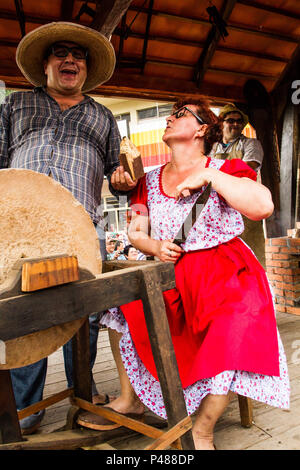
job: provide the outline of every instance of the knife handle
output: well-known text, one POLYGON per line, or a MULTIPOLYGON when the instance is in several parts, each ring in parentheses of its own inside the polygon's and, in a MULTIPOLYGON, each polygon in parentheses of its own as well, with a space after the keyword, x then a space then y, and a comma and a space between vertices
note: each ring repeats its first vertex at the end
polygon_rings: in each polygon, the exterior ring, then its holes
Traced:
POLYGON ((181 246, 184 242, 184 240, 182 239, 176 239, 171 242, 175 244, 180 247, 181 247, 181 246))

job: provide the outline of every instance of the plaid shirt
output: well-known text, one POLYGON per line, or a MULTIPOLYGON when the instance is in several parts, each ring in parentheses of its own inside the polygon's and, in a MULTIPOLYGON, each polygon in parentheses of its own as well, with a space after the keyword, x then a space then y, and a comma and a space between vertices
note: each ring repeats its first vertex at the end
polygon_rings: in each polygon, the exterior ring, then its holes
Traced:
MULTIPOLYGON (((86 209, 96 224, 100 221, 101 192, 104 174, 110 179, 111 174, 119 165, 120 134, 115 120, 110 110, 98 103, 90 97, 86 96, 82 102, 64 111, 61 110, 57 102, 45 92, 43 88, 38 87, 28 92, 17 92, 10 94, 0 108, 0 168, 24 168, 50 175, 68 189, 86 209)), ((110 186, 112 193, 117 193, 110 186)))

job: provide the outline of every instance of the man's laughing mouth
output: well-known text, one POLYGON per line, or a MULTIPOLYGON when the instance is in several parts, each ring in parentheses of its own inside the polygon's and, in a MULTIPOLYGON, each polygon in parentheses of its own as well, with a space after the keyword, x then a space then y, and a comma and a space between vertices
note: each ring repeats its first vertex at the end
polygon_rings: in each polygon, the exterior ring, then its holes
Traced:
POLYGON ((61 72, 60 73, 64 76, 71 76, 69 77, 77 75, 78 72, 76 70, 70 69, 63 69, 59 71, 61 72))

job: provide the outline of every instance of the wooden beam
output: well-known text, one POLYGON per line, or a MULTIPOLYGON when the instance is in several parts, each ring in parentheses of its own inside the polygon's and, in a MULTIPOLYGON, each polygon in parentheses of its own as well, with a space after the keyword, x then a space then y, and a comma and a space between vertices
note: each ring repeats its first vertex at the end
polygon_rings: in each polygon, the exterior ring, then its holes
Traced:
MULTIPOLYGON (((144 263, 137 268, 125 268, 114 272, 101 274, 96 278, 43 290, 28 294, 19 295, 8 292, 1 294, 0 303, 0 338, 5 341, 29 334, 80 318, 95 312, 106 310, 111 307, 121 305, 140 298, 139 280, 144 267, 144 263), (47 310, 48 315, 40 315, 43 310, 47 310), (114 285, 118 285, 118 289, 111 289, 114 285)), ((170 263, 159 263, 154 261, 149 263, 155 269, 160 277, 162 291, 175 287, 174 268, 170 263)))
MULTIPOLYGON (((227 29, 234 31, 266 37, 275 40, 279 40, 292 43, 299 43, 299 35, 282 35, 275 31, 266 30, 259 27, 250 27, 240 24, 228 22, 227 29)), ((180 21, 202 25, 210 25, 210 22, 206 19, 181 16, 153 9, 153 15, 160 16, 171 20, 175 19, 180 21)), ((34 15, 26 15, 26 21, 29 23, 40 24, 40 25, 55 21, 57 21, 57 17, 49 16, 45 17, 34 15)), ((15 14, 10 11, 4 10, 0 10, 0 18, 16 20, 15 14)), ((130 6, 122 12, 121 18, 125 11, 140 11, 147 14, 148 12, 148 8, 141 8, 132 5, 130 6)), ((114 21, 115 26, 113 27, 109 26, 109 29, 114 30, 118 23, 118 21, 114 21)), ((127 1, 130 3, 130 0, 127 1)), ((111 14, 113 14, 112 10, 111 14)))
MULTIPOLYGON (((206 70, 217 74, 221 74, 234 75, 249 78, 247 79, 265 80, 276 81, 277 77, 273 75, 266 74, 260 73, 253 73, 244 71, 221 69, 214 67, 210 67, 206 70)), ((179 60, 167 60, 156 58, 148 57, 147 64, 162 65, 170 67, 190 69, 194 69, 194 64, 183 62, 179 60)), ((130 56, 132 57, 124 57, 119 61, 118 66, 120 68, 139 68, 143 66, 143 59, 138 56, 136 57, 130 56)))
POLYGON ((149 34, 151 22, 153 7, 154 0, 150 0, 149 7, 149 12, 147 16, 146 30, 145 33, 143 48, 142 55, 142 72, 143 72, 146 62, 147 50, 149 38, 149 34))
POLYGON ((192 80, 173 80, 172 77, 156 77, 137 74, 121 73, 123 72, 117 71, 110 80, 93 91, 100 94, 104 94, 108 95, 133 97, 147 99, 157 99, 171 101, 175 101, 180 98, 187 97, 196 97, 209 98, 213 100, 236 101, 244 101, 242 87, 237 87, 209 84, 204 82, 199 89, 192 80))
MULTIPOLYGON (((277 55, 242 49, 238 49, 234 48, 221 46, 218 43, 217 50, 218 51, 225 53, 240 55, 244 57, 254 57, 257 59, 273 61, 285 63, 289 62, 288 58, 277 55)), ((149 41, 154 41, 171 44, 194 47, 199 49, 204 47, 205 42, 194 41, 185 39, 178 39, 171 37, 162 36, 155 34, 157 35, 149 35, 149 41)), ((135 38, 143 40, 144 39, 144 35, 140 33, 129 31, 128 34, 129 37, 135 38)), ((114 35, 122 37, 122 28, 115 28, 114 35)), ((280 50, 276 50, 276 52, 280 53, 280 50)))
MULTIPOLYGON (((117 56, 117 65, 122 57, 124 44, 125 39, 125 35, 127 26, 126 23, 127 13, 126 11, 122 18, 121 23, 121 28, 119 28, 119 46, 117 56)), ((115 35, 116 33, 116 29, 118 29, 117 27, 114 32, 115 35)))
POLYGON ((277 14, 283 16, 287 18, 291 18, 293 19, 300 20, 300 15, 295 12, 290 11, 280 8, 276 7, 272 7, 272 6, 259 3, 253 0, 238 0, 238 3, 247 6, 264 11, 271 13, 277 14))
MULTIPOLYGON (((260 60, 265 60, 284 63, 284 64, 289 63, 290 59, 277 55, 270 54, 247 50, 221 46, 218 43, 217 51, 230 54, 236 55, 240 55, 244 57, 253 57, 260 60)), ((199 49, 204 47, 205 42, 199 42, 190 40, 182 39, 178 39, 170 37, 161 36, 157 35, 149 35, 149 41, 154 41, 171 44, 194 47, 199 49)), ((15 40, 11 39, 0 39, 0 47, 17 47, 19 42, 15 40)), ((129 37, 135 38, 143 40, 145 35, 131 31, 127 33, 129 37)), ((122 28, 116 28, 113 34, 120 37, 120 44, 124 42, 122 28)), ((125 14, 122 18, 122 22, 126 23, 125 22, 125 14)), ((274 51, 280 53, 280 50, 274 51)), ((122 47, 121 50, 122 53, 122 47)))
MULTIPOLYGON (((213 25, 208 35, 202 52, 196 66, 194 75, 197 86, 200 87, 203 80, 205 74, 208 69, 214 54, 217 48, 218 43, 221 37, 221 33, 215 25, 213 25)), ((237 0, 224 0, 220 13, 220 17, 226 22, 230 16, 236 4, 237 0)))
POLYGON ((99 31, 107 37, 110 38, 114 30, 119 23, 122 17, 127 10, 132 1, 133 0, 96 0, 96 14, 90 26, 90 27, 95 29, 99 31))
POLYGON ((300 78, 299 77, 300 57, 300 43, 294 51, 291 58, 290 59, 288 64, 283 71, 277 82, 277 84, 273 92, 274 96, 276 94, 277 90, 286 84, 291 82, 291 80, 300 78))
POLYGON ((75 0, 63 0, 61 3, 61 16, 60 20, 63 21, 72 21, 73 16, 73 12, 74 4, 75 0))
MULTIPOLYGON (((179 79, 175 81, 170 77, 151 77, 135 73, 126 73, 119 71, 115 71, 114 75, 109 81, 92 91, 92 95, 98 96, 121 97, 174 102, 181 98, 189 97, 204 98, 209 99, 214 102, 233 102, 244 102, 242 87, 236 86, 232 86, 216 85, 203 82, 200 89, 196 87, 192 80, 183 80, 179 79)), ((4 81, 7 88, 16 89, 32 89, 33 87, 21 74, 17 67, 6 70, 0 74, 0 79, 4 81)))
MULTIPOLYGON (((40 25, 45 24, 50 22, 54 22, 58 20, 57 16, 55 17, 50 15, 46 17, 45 16, 31 15, 26 15, 26 22, 40 25)), ((12 12, 7 10, 1 9, 0 12, 0 19, 6 19, 16 21, 16 17, 15 13, 12 12)))
MULTIPOLYGON (((279 40, 287 42, 295 43, 299 42, 299 35, 283 35, 278 33, 278 32, 260 28, 261 27, 249 27, 241 24, 228 22, 227 27, 225 27, 229 30, 261 36, 276 40, 279 40)), ((171 20, 169 21, 176 20, 195 24, 204 25, 210 25, 210 23, 207 19, 201 18, 190 17, 177 15, 175 14, 153 9, 153 15, 165 18, 171 20)), ((143 13, 147 13, 149 8, 142 8, 131 5, 128 10, 136 11, 140 11, 143 13)))
MULTIPOLYGON (((217 50, 226 53, 236 54, 248 57, 253 57, 264 60, 276 61, 285 63, 290 62, 288 58, 278 55, 262 53, 255 51, 250 51, 242 49, 231 48, 218 45, 217 50)), ((186 45, 187 46, 203 48, 205 43, 183 39, 179 39, 156 35, 149 35, 149 41, 153 41, 164 42, 172 44, 186 45)), ((19 42, 9 38, 0 40, 0 46, 17 47, 19 42)), ((39 24, 45 24, 48 22, 46 18, 36 17, 27 17, 31 22, 39 24)), ((0 11, 0 18, 9 19, 15 19, 15 16, 10 12, 6 12, 0 11)), ((129 31, 128 36, 133 38, 144 39, 144 34, 129 31)), ((114 35, 118 36, 122 36, 122 29, 117 27, 114 31, 114 35)), ((56 21, 56 18, 49 18, 49 21, 56 21)), ((280 53, 280 50, 274 51, 280 53)))

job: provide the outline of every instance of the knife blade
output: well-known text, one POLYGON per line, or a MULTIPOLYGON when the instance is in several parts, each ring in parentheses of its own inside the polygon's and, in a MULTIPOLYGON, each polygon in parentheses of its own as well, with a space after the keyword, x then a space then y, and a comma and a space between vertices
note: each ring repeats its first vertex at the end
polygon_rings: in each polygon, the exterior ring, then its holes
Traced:
POLYGON ((188 232, 189 233, 195 224, 196 221, 206 204, 209 198, 211 192, 212 186, 211 182, 210 182, 196 200, 191 210, 185 219, 182 225, 176 235, 173 241, 177 246, 180 246, 186 241, 188 234, 186 235, 184 229, 185 224, 190 215, 192 219, 191 228, 188 232))

